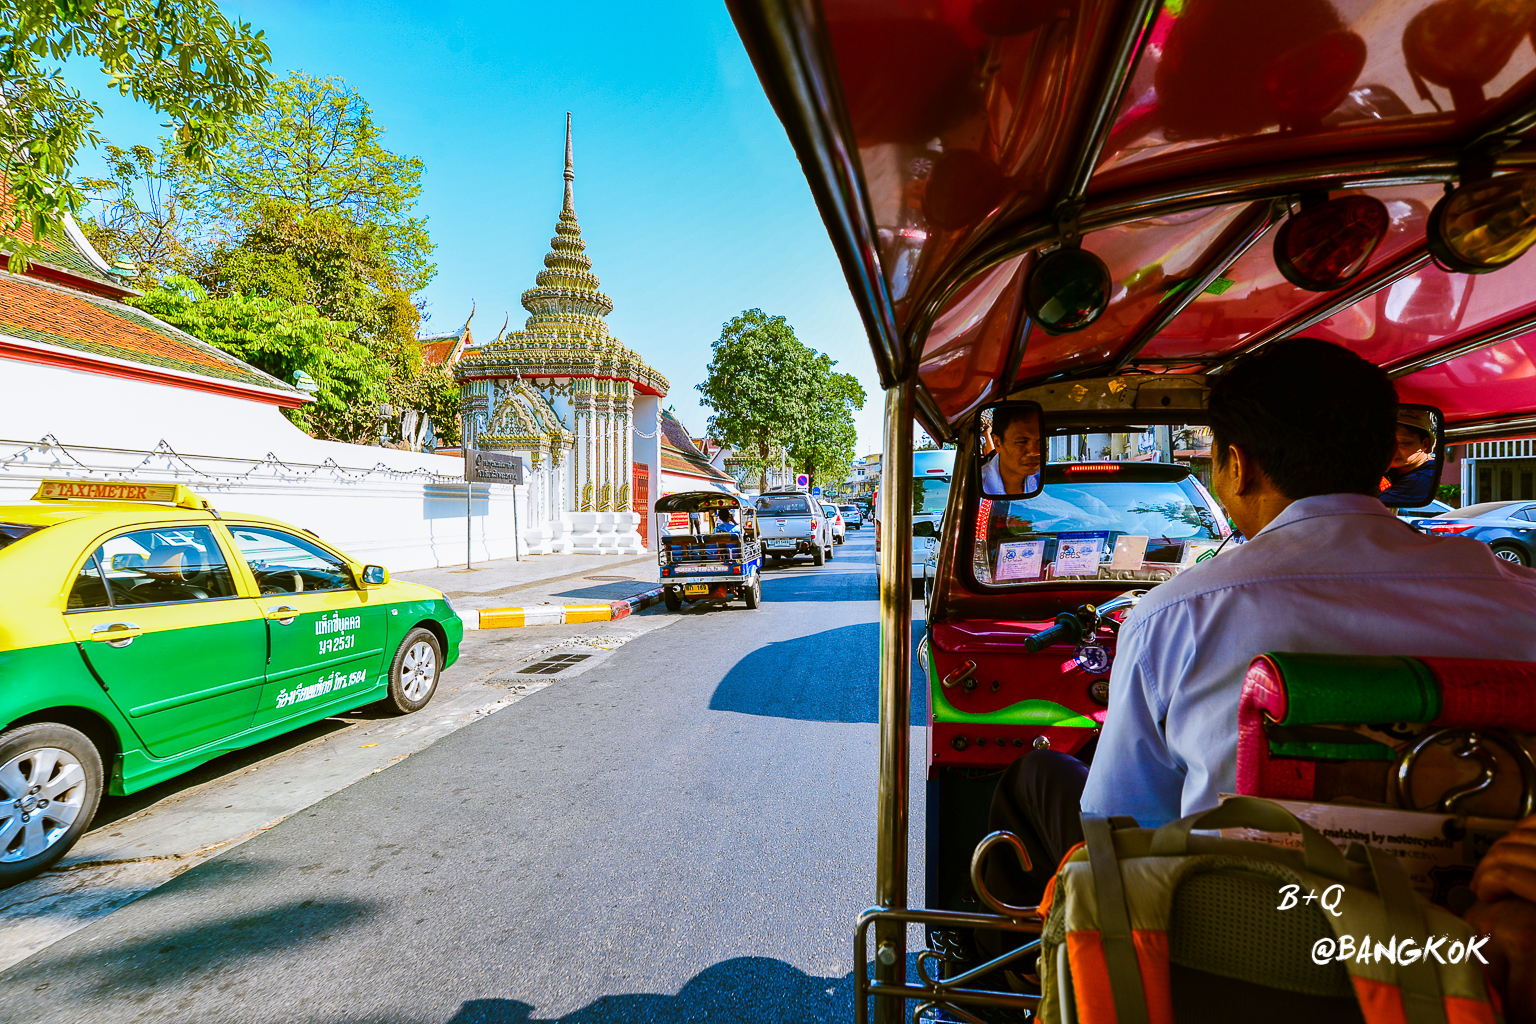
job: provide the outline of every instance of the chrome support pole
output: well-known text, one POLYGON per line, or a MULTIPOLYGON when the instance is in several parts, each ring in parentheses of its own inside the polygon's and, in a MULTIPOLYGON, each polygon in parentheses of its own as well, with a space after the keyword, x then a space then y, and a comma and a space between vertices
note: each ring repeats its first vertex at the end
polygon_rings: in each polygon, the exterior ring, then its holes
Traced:
POLYGON ((1086 191, 1109 135, 1115 113, 1119 107, 1153 23, 1162 6, 1161 0, 1131 0, 1122 14, 1123 21, 1097 95, 1087 115, 1080 147, 1061 201, 1070 204, 1079 202, 1086 191))
POLYGON ((1389 377, 1396 379, 1426 368, 1432 367, 1528 333, 1536 328, 1536 315, 1529 315, 1512 323, 1491 327, 1442 346, 1413 358, 1388 365, 1387 370, 1389 377))
MULTIPOLYGON (((879 759, 875 888, 876 903, 882 908, 904 910, 907 906, 911 666, 911 551, 913 518, 912 491, 914 381, 899 382, 886 392, 884 451, 880 500, 881 535, 880 570, 880 622, 879 759)), ((901 986, 906 978, 906 924, 883 920, 876 925, 876 982, 901 986)), ((898 1024, 906 1019, 903 998, 876 997, 875 1024, 898 1024)))

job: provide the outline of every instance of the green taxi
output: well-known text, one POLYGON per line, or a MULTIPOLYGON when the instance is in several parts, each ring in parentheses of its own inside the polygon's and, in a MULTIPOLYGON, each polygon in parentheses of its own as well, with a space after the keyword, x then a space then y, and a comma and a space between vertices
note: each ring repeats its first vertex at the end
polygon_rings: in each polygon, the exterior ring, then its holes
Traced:
POLYGON ((89 825, 104 788, 114 795, 131 793, 182 773, 212 758, 375 700, 402 714, 423 708, 434 694, 440 672, 456 660, 464 625, 441 592, 391 579, 384 567, 360 564, 307 531, 263 517, 217 511, 183 485, 46 481, 29 504, 0 505, 0 886, 28 878, 57 862, 89 825))

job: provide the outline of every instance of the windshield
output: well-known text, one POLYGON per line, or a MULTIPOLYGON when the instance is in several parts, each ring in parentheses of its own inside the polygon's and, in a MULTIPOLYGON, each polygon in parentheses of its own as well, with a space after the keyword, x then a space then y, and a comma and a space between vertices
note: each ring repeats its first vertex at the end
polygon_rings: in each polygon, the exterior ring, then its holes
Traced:
POLYGON ((758 512, 763 513, 784 515, 785 514, 810 515, 812 510, 808 500, 802 495, 783 495, 781 496, 764 496, 757 499, 755 506, 758 512))
POLYGON ((913 507, 914 515, 929 513, 940 514, 944 511, 948 501, 950 482, 948 478, 929 477, 913 479, 913 507))
POLYGON ((1033 499, 1011 502, 982 500, 976 524, 984 531, 976 540, 973 561, 978 583, 1006 585, 1065 579, 1108 579, 1161 582, 1188 566, 1213 556, 1227 534, 1220 511, 1193 478, 1166 480, 1065 480, 1062 468, 1048 466, 1044 490, 1033 499))
POLYGON ((7 523, 0 522, 0 549, 3 549, 18 540, 43 528, 38 525, 7 523))

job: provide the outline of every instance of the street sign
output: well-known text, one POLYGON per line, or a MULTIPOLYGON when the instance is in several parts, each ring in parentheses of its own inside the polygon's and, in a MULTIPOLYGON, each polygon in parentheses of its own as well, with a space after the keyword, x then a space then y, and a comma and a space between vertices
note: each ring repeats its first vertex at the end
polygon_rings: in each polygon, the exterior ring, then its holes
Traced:
POLYGON ((518 456, 508 454, 470 449, 466 451, 466 477, 473 482, 496 483, 517 485, 524 483, 523 460, 518 456))
POLYGON ((809 486, 810 479, 808 474, 802 474, 797 475, 795 479, 796 485, 799 488, 805 488, 809 486))
POLYGON ((813 496, 819 497, 822 493, 822 489, 818 486, 813 487, 811 492, 813 496))

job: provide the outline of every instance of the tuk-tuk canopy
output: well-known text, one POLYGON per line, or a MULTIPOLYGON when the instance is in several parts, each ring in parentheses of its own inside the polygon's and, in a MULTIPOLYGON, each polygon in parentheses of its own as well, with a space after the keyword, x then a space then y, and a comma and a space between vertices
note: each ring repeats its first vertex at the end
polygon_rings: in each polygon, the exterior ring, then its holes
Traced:
POLYGON ((751 508, 743 500, 734 495, 712 490, 675 493, 663 497, 654 504, 657 513, 690 513, 725 510, 738 511, 751 508))
POLYGON ((1239 353, 1300 332, 1343 344, 1389 370, 1404 401, 1440 405, 1457 440, 1536 431, 1536 256, 1489 274, 1453 273, 1437 265, 1426 245, 1427 220, 1449 187, 1536 165, 1529 129, 1536 120, 1536 2, 1510 0, 728 0, 737 27, 800 159, 861 310, 885 387, 916 372, 918 418, 939 438, 971 410, 1022 387, 1073 377, 1217 372, 1239 353), (1329 292, 1298 288, 1277 266, 1273 240, 1289 218, 1341 194, 1371 196, 1383 203, 1390 223, 1363 270, 1329 292), (1111 288, 1104 314, 1077 333, 1048 334, 1025 313, 1024 283, 1043 252, 1078 242, 1108 267, 1111 288))

